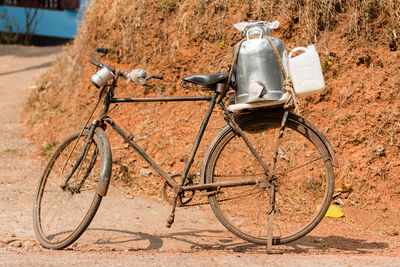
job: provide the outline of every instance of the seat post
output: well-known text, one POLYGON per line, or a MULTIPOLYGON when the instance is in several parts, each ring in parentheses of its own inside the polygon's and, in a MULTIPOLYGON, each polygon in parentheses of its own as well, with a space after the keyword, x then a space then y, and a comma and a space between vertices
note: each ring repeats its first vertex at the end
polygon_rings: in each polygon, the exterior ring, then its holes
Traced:
POLYGON ((217 83, 216 88, 216 92, 221 93, 222 93, 223 89, 224 89, 224 85, 226 84, 222 83, 217 83))

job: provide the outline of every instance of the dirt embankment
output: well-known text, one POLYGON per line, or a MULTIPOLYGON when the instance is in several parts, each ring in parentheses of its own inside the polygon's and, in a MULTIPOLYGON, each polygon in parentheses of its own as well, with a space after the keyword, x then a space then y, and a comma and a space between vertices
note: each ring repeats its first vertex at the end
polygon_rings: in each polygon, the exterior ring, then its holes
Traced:
MULTIPOLYGON (((183 91, 179 86, 180 79, 188 74, 225 71, 231 60, 232 48, 242 37, 232 28, 233 23, 252 19, 265 20, 281 20, 281 26, 273 35, 284 40, 288 49, 316 42, 323 66, 327 88, 324 93, 301 100, 303 115, 320 128, 329 138, 337 151, 341 168, 336 172, 337 186, 350 183, 353 187, 353 193, 343 200, 349 216, 354 216, 355 223, 367 229, 390 235, 398 235, 400 186, 398 174, 400 170, 400 142, 397 137, 400 132, 399 105, 397 101, 400 86, 398 39, 399 24, 397 13, 400 9, 393 1, 368 0, 358 1, 270 1, 234 1, 212 0, 114 1, 93 1, 85 15, 80 31, 75 41, 70 46, 66 55, 52 70, 42 77, 37 89, 31 96, 27 108, 27 125, 34 126, 32 138, 39 144, 43 144, 42 154, 46 153, 69 132, 83 122, 98 93, 88 80, 94 69, 88 62, 91 52, 98 47, 111 47, 112 53, 103 60, 126 71, 140 66, 149 72, 164 75, 166 80, 158 84, 167 90, 162 95, 186 95, 199 93, 183 91), (373 212, 374 218, 365 220, 373 212)), ((174 104, 157 103, 121 106, 112 115, 129 128, 134 125, 133 134, 144 139, 140 142, 160 164, 172 173, 182 169, 182 164, 179 160, 188 154, 196 132, 200 124, 205 105, 200 103, 174 104)), ((160 180, 141 182, 140 170, 146 167, 120 140, 112 136, 111 140, 114 147, 114 178, 134 190, 141 187, 150 188, 150 193, 159 197, 160 180)), ((145 91, 141 88, 122 84, 116 93, 120 96, 161 95, 157 92, 145 91)), ((210 129, 198 154, 203 155, 205 145, 224 122, 214 115, 210 129)))

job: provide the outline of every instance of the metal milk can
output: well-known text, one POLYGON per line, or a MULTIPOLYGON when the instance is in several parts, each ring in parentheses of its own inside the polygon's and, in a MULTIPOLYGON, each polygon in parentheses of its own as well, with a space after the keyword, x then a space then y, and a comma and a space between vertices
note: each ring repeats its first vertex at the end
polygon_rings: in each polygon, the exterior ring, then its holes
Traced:
MULTIPOLYGON (((258 101, 274 101, 281 99, 282 95, 282 89, 284 77, 273 49, 267 40, 262 36, 270 34, 262 28, 256 25, 245 30, 247 39, 243 42, 240 48, 238 59, 234 68, 234 72, 237 85, 236 98, 236 103, 248 103, 258 101)), ((282 60, 286 73, 288 73, 287 60, 287 53, 283 41, 277 38, 270 37, 277 49, 282 60)), ((238 48, 238 44, 235 44, 234 51, 238 48)))

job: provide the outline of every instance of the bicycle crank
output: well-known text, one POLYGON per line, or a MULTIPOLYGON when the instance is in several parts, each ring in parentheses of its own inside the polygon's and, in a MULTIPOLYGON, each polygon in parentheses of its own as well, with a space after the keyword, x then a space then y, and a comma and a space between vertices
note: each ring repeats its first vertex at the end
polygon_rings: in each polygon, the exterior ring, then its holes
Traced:
MULTIPOLYGON (((165 182, 163 186, 162 194, 164 198, 168 203, 172 204, 174 203, 174 199, 175 193, 172 187, 166 182, 165 182)), ((178 195, 178 206, 183 206, 189 203, 193 198, 195 194, 195 191, 184 191, 178 195)), ((189 186, 194 184, 194 181, 197 176, 193 174, 189 174, 183 186, 189 186)), ((179 182, 179 178, 181 177, 181 174, 176 174, 171 176, 171 178, 175 180, 177 182, 179 182)))

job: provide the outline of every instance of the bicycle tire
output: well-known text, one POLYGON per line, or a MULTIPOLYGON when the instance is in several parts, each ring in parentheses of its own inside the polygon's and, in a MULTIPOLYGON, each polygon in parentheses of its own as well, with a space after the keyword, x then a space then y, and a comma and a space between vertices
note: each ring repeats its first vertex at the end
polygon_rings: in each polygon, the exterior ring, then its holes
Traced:
MULTIPOLYGON (((324 141, 310 128, 303 123, 304 119, 294 115, 290 115, 287 121, 285 131, 281 141, 275 172, 278 178, 279 190, 276 195, 276 209, 279 211, 274 214, 273 227, 273 245, 289 243, 302 237, 308 233, 321 221, 330 205, 334 188, 334 174, 331 157, 324 141)), ((251 186, 243 186, 217 189, 215 194, 209 194, 209 201, 213 211, 218 219, 230 232, 243 239, 256 244, 268 244, 268 222, 269 216, 266 212, 269 208, 270 197, 265 189, 256 184, 251 186)), ((206 153, 204 167, 205 181, 209 183, 253 177, 266 177, 265 173, 242 139, 235 132, 231 127, 227 126, 220 131, 211 143, 206 153)), ((250 114, 246 119, 239 122, 241 128, 269 168, 271 167, 274 143, 278 134, 282 116, 264 113, 252 118, 250 114), (266 139, 271 141, 261 141, 266 139)))
POLYGON ((110 174, 111 170, 111 152, 109 149, 108 141, 102 129, 97 128, 92 139, 88 150, 84 157, 80 162, 73 176, 69 180, 67 189, 60 187, 76 161, 76 157, 82 152, 81 146, 85 141, 87 130, 80 136, 81 130, 76 131, 64 139, 58 146, 50 158, 45 168, 36 192, 34 206, 34 230, 38 241, 43 247, 51 249, 62 249, 69 246, 79 238, 88 227, 95 215, 103 197, 97 191, 98 183, 100 175, 106 173, 110 174), (78 143, 76 141, 80 135, 78 143))

